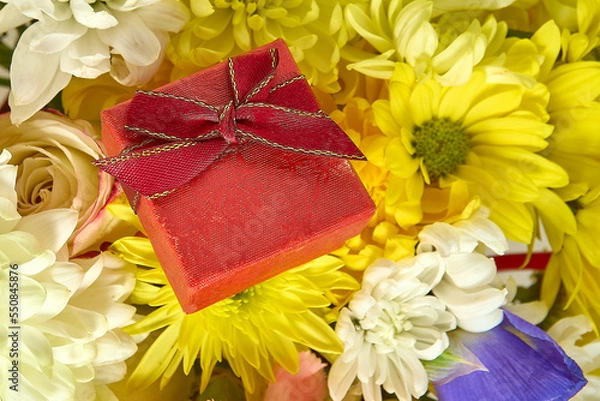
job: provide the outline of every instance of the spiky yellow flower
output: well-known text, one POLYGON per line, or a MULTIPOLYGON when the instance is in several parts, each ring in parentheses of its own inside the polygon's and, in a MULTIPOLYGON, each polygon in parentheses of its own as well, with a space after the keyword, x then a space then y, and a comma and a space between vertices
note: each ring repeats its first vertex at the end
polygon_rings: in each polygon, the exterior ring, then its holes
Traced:
POLYGON ((551 257, 543 279, 542 298, 548 305, 552 305, 555 301, 561 282, 564 287, 568 296, 566 307, 573 306, 577 312, 581 312, 587 315, 593 323, 597 336, 599 332, 595 322, 600 321, 600 301, 598 297, 600 290, 600 282, 597 277, 600 270, 600 186, 586 191, 579 197, 570 201, 568 205, 572 208, 577 224, 577 229, 574 235, 565 235, 561 248, 551 257))
POLYGON ((442 87, 437 81, 431 80, 418 84, 412 67, 398 62, 390 85, 390 99, 376 101, 373 106, 376 122, 386 136, 386 144, 381 144, 383 161, 393 176, 446 188, 458 182, 466 183, 470 196, 479 196, 483 204, 491 210, 491 220, 500 226, 509 238, 521 242, 529 243, 534 232, 535 220, 529 204, 540 198, 541 191, 548 187, 560 187, 568 184, 568 176, 563 169, 536 153, 547 147, 546 138, 552 133, 552 127, 546 123, 548 117, 545 110, 549 95, 543 85, 537 84, 530 88, 519 84, 499 84, 487 82, 484 72, 474 71, 468 82, 462 86, 442 87))
MULTIPOLYGON (((307 347, 326 354, 339 353, 344 349, 325 317, 332 303, 336 304, 340 298, 338 291, 355 291, 359 284, 348 275, 339 271, 342 264, 337 258, 326 256, 305 264, 192 314, 183 312, 147 238, 141 237, 125 237, 115 242, 110 248, 126 260, 138 264, 137 285, 132 295, 132 302, 151 305, 157 309, 127 329, 129 333, 142 334, 165 328, 148 350, 131 376, 130 381, 132 388, 146 387, 162 376, 161 386, 166 385, 181 363, 187 375, 198 358, 202 369, 201 392, 205 389, 217 362, 227 360, 234 373, 242 379, 246 391, 251 395, 266 381, 275 381, 273 367, 276 363, 294 374, 298 369, 298 350, 307 347)), ((114 209, 120 217, 127 220, 133 219, 127 207, 114 209)))
POLYGON ((570 305, 591 317, 594 323, 600 318, 600 303, 597 296, 600 286, 597 276, 600 268, 600 224, 600 144, 597 127, 600 123, 600 62, 582 61, 560 65, 548 74, 547 85, 551 95, 548 107, 551 122, 556 128, 550 139, 550 146, 545 154, 552 161, 560 165, 569 173, 570 185, 546 194, 547 201, 543 205, 537 206, 555 254, 549 262, 543 283, 542 299, 550 305, 554 302, 561 282, 566 289, 570 305))
POLYGON ((347 39, 347 33, 343 21, 341 3, 337 0, 296 0, 292 1, 274 0, 243 1, 239 0, 190 0, 190 6, 194 17, 181 33, 174 38, 168 51, 168 56, 175 65, 179 76, 186 75, 230 57, 271 42, 277 38, 285 39, 297 63, 311 84, 329 93, 339 90, 337 64, 340 58, 340 47, 344 45, 347 39))

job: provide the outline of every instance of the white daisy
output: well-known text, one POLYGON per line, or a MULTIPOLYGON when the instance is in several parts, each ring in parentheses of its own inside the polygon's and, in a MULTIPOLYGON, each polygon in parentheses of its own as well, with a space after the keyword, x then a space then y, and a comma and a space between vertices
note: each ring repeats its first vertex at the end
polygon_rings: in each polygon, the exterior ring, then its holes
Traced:
POLYGON ((119 82, 129 86, 144 83, 155 73, 163 57, 165 47, 169 40, 169 32, 178 32, 189 18, 188 10, 177 0, 88 0, 2 0, 7 3, 0 11, 0 34, 28 22, 34 21, 24 32, 16 45, 10 70, 11 92, 9 99, 12 121, 17 124, 25 120, 45 105, 67 85, 72 77, 93 78, 108 72, 119 82))

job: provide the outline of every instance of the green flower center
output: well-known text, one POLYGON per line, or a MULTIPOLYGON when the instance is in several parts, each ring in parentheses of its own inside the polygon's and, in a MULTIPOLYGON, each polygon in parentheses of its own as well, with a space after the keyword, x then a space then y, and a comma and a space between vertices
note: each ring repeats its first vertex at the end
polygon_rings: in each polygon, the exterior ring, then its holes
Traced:
POLYGON ((260 284, 254 286, 240 292, 232 296, 231 299, 235 302, 241 304, 239 305, 244 305, 250 303, 254 298, 262 293, 262 289, 260 284))
POLYGON ((446 117, 441 119, 436 117, 426 122, 421 126, 415 127, 413 133, 414 139, 412 144, 415 149, 414 158, 422 158, 430 178, 433 181, 456 171, 457 167, 465 163, 470 145, 469 139, 460 123, 453 121, 446 117))

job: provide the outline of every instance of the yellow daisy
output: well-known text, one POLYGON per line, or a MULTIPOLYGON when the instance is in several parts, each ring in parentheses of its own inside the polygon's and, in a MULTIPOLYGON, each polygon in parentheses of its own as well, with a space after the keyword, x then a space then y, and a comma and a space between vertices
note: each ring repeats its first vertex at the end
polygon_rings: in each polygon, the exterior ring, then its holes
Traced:
POLYGON ((500 226, 509 238, 521 242, 530 243, 534 232, 535 220, 530 203, 539 200, 541 188, 565 186, 569 177, 561 167, 536 153, 548 146, 546 139, 552 131, 546 111, 548 92, 543 85, 537 84, 530 88, 517 84, 497 84, 487 82, 484 72, 475 71, 467 83, 461 86, 443 87, 433 80, 418 84, 413 69, 405 63, 398 63, 390 84, 390 100, 378 100, 373 106, 376 122, 386 136, 387 141, 383 147, 383 156, 386 168, 397 178, 422 181, 428 185, 434 183, 443 189, 459 181, 467 185, 470 196, 478 196, 491 211, 491 219, 500 226))
MULTIPOLYGON (((189 373, 198 358, 202 369, 200 392, 205 390, 216 363, 226 360, 235 374, 240 377, 250 398, 267 381, 275 381, 273 367, 276 363, 294 374, 298 369, 298 349, 309 348, 325 354, 340 353, 343 349, 340 341, 329 324, 330 306, 346 298, 345 292, 358 290, 359 285, 352 277, 338 270, 343 264, 335 257, 325 256, 291 270, 192 314, 183 312, 147 238, 138 236, 121 238, 110 246, 113 251, 126 260, 138 265, 137 284, 132 295, 132 303, 149 305, 157 308, 138 322, 126 329, 129 334, 142 334, 164 329, 142 358, 129 380, 131 388, 145 388, 161 377, 161 388, 167 384, 182 363, 185 375, 189 373)), ((126 207, 112 208, 120 218, 131 221, 133 216, 126 207)))
POLYGON ((167 54, 176 67, 175 77, 180 77, 215 64, 224 59, 244 52, 271 42, 277 38, 284 38, 301 70, 311 84, 329 93, 339 91, 337 65, 340 58, 340 47, 344 45, 347 39, 347 33, 343 20, 341 3, 337 0, 297 0, 293 1, 271 0, 248 1, 236 0, 190 0, 190 7, 194 16, 181 33, 174 37, 167 54))
POLYGON ((382 257, 396 261, 414 255, 417 236, 423 226, 436 221, 450 222, 467 217, 469 212, 474 210, 476 202, 466 212, 465 209, 470 201, 467 188, 461 181, 443 188, 432 185, 425 186, 422 180, 416 176, 408 179, 398 177, 390 173, 385 162, 384 149, 389 140, 386 136, 375 124, 373 111, 370 103, 362 98, 352 98, 342 110, 332 111, 331 116, 345 131, 367 157, 368 162, 352 162, 360 178, 377 206, 377 212, 360 235, 346 242, 345 246, 333 254, 341 258, 351 271, 362 271, 374 261, 382 257))

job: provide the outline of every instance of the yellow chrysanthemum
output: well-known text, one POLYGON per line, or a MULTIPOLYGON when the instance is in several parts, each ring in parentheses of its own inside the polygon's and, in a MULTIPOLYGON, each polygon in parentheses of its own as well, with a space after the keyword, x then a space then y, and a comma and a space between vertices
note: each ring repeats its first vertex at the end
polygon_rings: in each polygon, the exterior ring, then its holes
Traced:
POLYGON ((239 0, 189 0, 194 17, 181 33, 174 37, 168 52, 169 57, 176 67, 176 78, 217 63, 228 57, 242 53, 271 42, 277 38, 285 39, 297 63, 311 84, 329 93, 339 90, 337 82, 337 64, 340 58, 340 47, 344 45, 347 39, 347 33, 343 21, 341 3, 337 0, 296 0, 292 1, 274 0, 243 1, 239 0))
MULTIPOLYGON (((73 77, 67 86, 61 91, 62 101, 65 112, 70 118, 77 119, 84 119, 91 122, 95 122, 99 123, 101 111, 132 98, 139 87, 124 86, 116 81, 108 74, 104 74, 95 79, 86 79, 73 77)), ((150 90, 168 83, 170 74, 173 67, 168 61, 164 61, 149 81, 140 88, 150 90)))
POLYGON ((555 253, 549 263, 544 279, 542 297, 548 305, 554 303, 561 281, 570 297, 568 302, 597 322, 600 317, 600 303, 598 297, 600 283, 597 278, 600 267, 600 142, 597 129, 600 124, 600 62, 582 61, 560 65, 552 70, 546 80, 550 95, 549 105, 550 121, 556 128, 550 139, 550 145, 545 153, 548 159, 560 165, 569 173, 570 185, 546 194, 548 201, 538 209, 547 232, 549 240, 555 253))
MULTIPOLYGON (((472 71, 488 54, 495 54, 505 37, 507 30, 505 22, 497 23, 493 17, 488 18, 483 24, 476 18, 465 18, 465 13, 451 12, 466 6, 463 2, 457 2, 455 8, 446 3, 450 9, 436 9, 436 1, 417 0, 404 5, 402 0, 392 0, 388 2, 374 2, 370 5, 349 5, 345 11, 346 23, 351 27, 372 46, 372 50, 349 46, 343 49, 343 57, 354 62, 350 67, 367 75, 388 80, 393 74, 395 62, 405 62, 414 68, 417 81, 432 77, 445 85, 461 85, 468 81, 472 71)), ((494 2, 484 2, 481 7, 494 7, 494 2)))
POLYGON ((479 196, 483 204, 491 210, 491 219, 500 226, 510 239, 527 243, 532 240, 535 222, 530 203, 539 199, 541 190, 548 187, 560 187, 568 184, 568 177, 564 170, 536 153, 548 146, 546 139, 552 132, 552 127, 546 123, 548 117, 545 110, 548 99, 547 89, 539 83, 530 88, 517 84, 501 84, 487 83, 484 72, 475 71, 468 82, 463 86, 445 87, 432 80, 417 84, 413 69, 406 64, 398 63, 390 84, 390 100, 379 100, 373 104, 376 122, 386 136, 387 141, 382 147, 383 162, 392 175, 401 179, 420 181, 445 188, 457 182, 464 182, 468 187, 470 196, 479 196))
MULTIPOLYGON (((600 283, 598 276, 600 269, 600 186, 584 191, 578 198, 569 201, 569 205, 572 209, 577 223, 577 232, 572 235, 565 235, 561 248, 553 254, 549 262, 544 275, 541 298, 546 304, 551 305, 555 302, 561 282, 569 296, 565 307, 574 307, 576 311, 586 314, 592 322, 600 322, 600 300, 597 296, 600 292, 600 283)), ((594 323, 595 334, 600 335, 597 325, 594 323)), ((568 197, 566 193, 561 195, 568 197)), ((574 191, 569 191, 574 195, 574 191)))
POLYGON ((544 1, 518 1, 513 5, 502 10, 495 12, 496 17, 508 21, 510 28, 526 32, 532 32, 545 23, 551 20, 555 22, 562 32, 562 36, 560 41, 562 48, 562 57, 564 61, 572 62, 584 59, 592 50, 600 45, 600 0, 573 1, 551 0, 544 1))
MULTIPOLYGON (((326 354, 340 353, 343 349, 339 339, 328 323, 327 315, 331 305, 346 297, 345 292, 358 290, 359 285, 352 277, 338 270, 343 265, 337 258, 325 256, 291 270, 192 314, 184 314, 158 262, 149 240, 143 237, 125 237, 112 244, 111 249, 126 260, 138 264, 137 285, 132 295, 132 303, 148 304, 156 309, 137 323, 127 328, 130 334, 142 334, 165 328, 148 350, 131 376, 129 385, 133 388, 146 387, 162 376, 161 386, 166 385, 181 363, 185 373, 189 373, 198 358, 202 369, 201 392, 205 389, 217 361, 227 360, 234 373, 241 378, 249 398, 266 380, 275 381, 273 367, 276 363, 292 373, 298 371, 298 350, 307 347, 326 354)), ((119 217, 131 221, 133 216, 127 207, 112 207, 119 217)))
POLYGON ((364 98, 352 98, 343 109, 332 112, 331 116, 345 131, 368 158, 368 162, 353 162, 354 166, 367 190, 377 206, 377 212, 360 235, 347 241, 344 247, 333 253, 344 261, 345 265, 359 276, 364 269, 377 259, 383 257, 396 261, 414 255, 417 236, 423 226, 438 221, 450 222, 466 217, 476 206, 476 201, 468 209, 469 201, 467 188, 464 183, 458 182, 443 188, 431 185, 425 186, 422 179, 416 176, 408 179, 398 177, 390 173, 384 161, 384 150, 389 138, 375 125, 372 107, 364 98))

